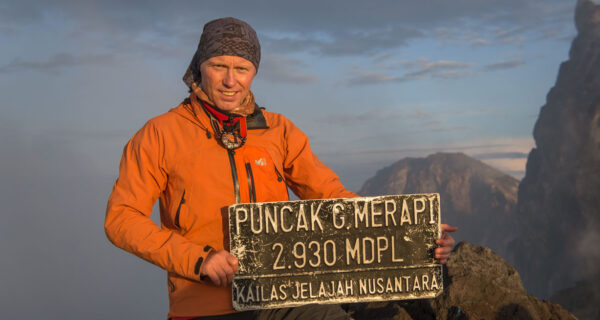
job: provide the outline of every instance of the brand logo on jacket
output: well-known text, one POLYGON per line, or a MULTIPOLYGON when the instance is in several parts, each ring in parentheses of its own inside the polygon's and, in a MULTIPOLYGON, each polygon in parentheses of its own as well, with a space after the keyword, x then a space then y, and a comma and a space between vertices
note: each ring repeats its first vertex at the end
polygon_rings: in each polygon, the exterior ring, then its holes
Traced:
POLYGON ((263 166, 263 167, 267 165, 267 162, 265 158, 261 158, 257 160, 255 160, 255 164, 259 166, 263 166))

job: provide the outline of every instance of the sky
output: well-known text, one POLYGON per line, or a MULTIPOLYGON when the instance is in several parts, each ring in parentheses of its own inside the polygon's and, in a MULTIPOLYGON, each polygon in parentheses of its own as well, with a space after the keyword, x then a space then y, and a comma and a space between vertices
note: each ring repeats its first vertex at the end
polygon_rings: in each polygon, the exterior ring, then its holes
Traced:
POLYGON ((177 106, 188 93, 181 79, 197 46, 204 22, 229 15, 246 21, 256 29, 262 46, 262 60, 252 88, 259 106, 285 115, 310 136, 312 150, 339 175, 347 188, 356 191, 380 169, 406 157, 423 157, 438 152, 463 152, 520 179, 524 173, 527 154, 534 145, 532 131, 540 109, 556 79, 560 63, 568 59, 570 43, 576 33, 573 21, 574 1, 479 0, 381 1, 100 1, 74 0, 54 1, 0 0, 0 101, 1 193, 3 222, 0 226, 0 248, 5 257, 0 260, 0 319, 17 318, 164 319, 168 308, 165 272, 112 246, 104 237, 103 224, 105 204, 116 176, 123 145, 147 120, 177 106))

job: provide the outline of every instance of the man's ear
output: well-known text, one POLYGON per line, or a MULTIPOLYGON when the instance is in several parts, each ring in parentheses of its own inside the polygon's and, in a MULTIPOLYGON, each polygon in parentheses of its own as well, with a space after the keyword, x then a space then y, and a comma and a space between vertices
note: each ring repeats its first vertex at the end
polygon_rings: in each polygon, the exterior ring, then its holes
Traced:
POLYGON ((201 90, 201 86, 200 82, 193 82, 192 85, 191 90, 192 92, 196 92, 197 90, 201 90))

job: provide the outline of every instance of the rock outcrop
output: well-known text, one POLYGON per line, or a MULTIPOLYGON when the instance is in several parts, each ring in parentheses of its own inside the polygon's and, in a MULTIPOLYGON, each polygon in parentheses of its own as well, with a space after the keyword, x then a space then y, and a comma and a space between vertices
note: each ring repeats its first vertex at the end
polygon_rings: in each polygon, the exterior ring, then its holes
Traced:
POLYGON ((558 290, 573 286, 577 281, 590 276, 598 269, 600 254, 598 247, 600 240, 600 6, 588 0, 578 0, 575 17, 578 34, 572 44, 568 61, 561 64, 555 86, 548 92, 546 104, 542 108, 534 130, 536 146, 529 154, 525 176, 519 187, 517 208, 519 217, 520 236, 509 245, 513 254, 508 259, 519 271, 529 292, 545 299, 558 290))
POLYGON ((459 226, 460 230, 453 236, 460 241, 467 241, 489 247, 502 255, 505 254, 508 242, 516 236, 515 208, 517 200, 518 180, 477 160, 460 153, 438 153, 424 158, 406 158, 378 171, 375 176, 367 181, 359 192, 362 196, 377 195, 419 193, 440 193, 442 222, 459 226))
POLYGON ((596 288, 600 282, 600 269, 596 275, 586 276, 584 280, 578 281, 574 287, 562 290, 553 295, 550 300, 559 304, 574 314, 581 320, 587 319, 594 320, 600 319, 600 307, 597 302, 600 301, 600 291, 596 288))
POLYGON ((478 246, 463 242, 456 246, 446 266, 444 274, 444 292, 435 299, 397 302, 390 302, 363 304, 353 304, 345 306, 356 320, 388 319, 403 320, 432 319, 442 320, 453 319, 486 319, 490 320, 511 319, 553 319, 557 320, 566 319, 576 319, 570 313, 555 303, 539 300, 525 291, 518 273, 503 259, 488 248, 478 246))

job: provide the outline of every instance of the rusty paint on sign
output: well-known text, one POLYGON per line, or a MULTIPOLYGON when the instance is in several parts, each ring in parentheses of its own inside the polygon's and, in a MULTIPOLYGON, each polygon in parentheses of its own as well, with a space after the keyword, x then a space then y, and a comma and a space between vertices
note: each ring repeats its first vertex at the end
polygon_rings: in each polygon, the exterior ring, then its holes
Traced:
POLYGON ((441 236, 439 194, 411 194, 373 197, 238 204, 229 207, 231 253, 239 259, 239 268, 232 285, 233 305, 236 310, 246 310, 287 307, 311 303, 342 303, 427 298, 436 297, 443 289, 441 267, 433 257, 434 242, 441 236))

